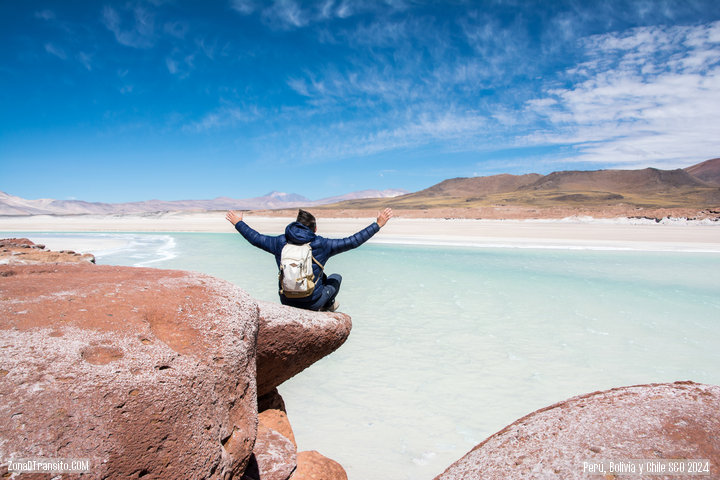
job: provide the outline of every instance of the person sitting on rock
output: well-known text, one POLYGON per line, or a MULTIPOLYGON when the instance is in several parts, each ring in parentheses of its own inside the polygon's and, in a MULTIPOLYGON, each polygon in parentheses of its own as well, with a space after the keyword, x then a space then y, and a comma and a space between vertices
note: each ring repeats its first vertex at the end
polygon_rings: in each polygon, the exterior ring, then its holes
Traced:
POLYGON ((323 272, 324 266, 330 257, 358 247, 378 232, 393 215, 391 208, 387 208, 378 213, 377 220, 364 229, 351 236, 340 239, 329 239, 316 235, 316 218, 310 213, 300 208, 296 220, 287 226, 283 235, 271 236, 261 234, 250 227, 243 221, 243 213, 238 211, 228 211, 225 218, 235 226, 236 230, 252 245, 275 255, 277 266, 281 269, 281 256, 283 249, 287 244, 297 245, 310 244, 313 259, 312 266, 314 289, 311 294, 303 298, 292 298, 284 293, 281 284, 279 293, 282 304, 300 308, 318 311, 335 311, 339 306, 336 299, 343 278, 338 274, 332 274, 328 276, 323 272))

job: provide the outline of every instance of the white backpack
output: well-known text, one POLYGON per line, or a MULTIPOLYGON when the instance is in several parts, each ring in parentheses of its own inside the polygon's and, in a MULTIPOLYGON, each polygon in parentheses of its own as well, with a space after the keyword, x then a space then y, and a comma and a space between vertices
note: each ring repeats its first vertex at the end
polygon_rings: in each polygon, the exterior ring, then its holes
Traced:
POLYGON ((321 269, 325 268, 312 256, 312 251, 309 243, 301 245, 296 245, 288 243, 283 248, 281 254, 280 270, 279 274, 280 278, 280 294, 290 298, 304 298, 309 296, 313 293, 315 285, 312 264, 314 261, 321 269))

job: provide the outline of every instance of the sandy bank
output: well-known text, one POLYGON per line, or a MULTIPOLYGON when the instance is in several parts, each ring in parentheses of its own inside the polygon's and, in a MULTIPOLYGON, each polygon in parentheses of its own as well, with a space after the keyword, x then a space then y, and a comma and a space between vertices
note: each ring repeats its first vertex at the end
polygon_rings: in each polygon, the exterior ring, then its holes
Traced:
MULTIPOLYGON (((561 248, 720 252, 720 222, 673 222, 658 224, 650 221, 596 220, 582 218, 559 220, 488 220, 409 218, 399 217, 393 219, 372 241, 376 243, 387 243, 532 248, 561 248)), ((235 231, 224 218, 224 212, 185 213, 173 212, 147 215, 101 215, 0 217, 0 232, 204 232, 231 233, 235 231)), ((333 237, 349 235, 371 223, 375 218, 324 218, 318 214, 318 234, 333 237)), ((254 228, 263 233, 272 234, 281 233, 292 218, 260 216, 246 213, 245 219, 254 228)))

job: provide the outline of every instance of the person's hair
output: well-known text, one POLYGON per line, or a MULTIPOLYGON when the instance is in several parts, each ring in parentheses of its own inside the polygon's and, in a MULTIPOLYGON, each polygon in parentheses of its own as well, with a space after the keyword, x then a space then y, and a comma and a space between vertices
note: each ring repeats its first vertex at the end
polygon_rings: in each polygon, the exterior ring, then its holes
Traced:
POLYGON ((314 216, 310 213, 304 210, 299 209, 296 221, 307 227, 314 232, 316 229, 316 220, 314 216))

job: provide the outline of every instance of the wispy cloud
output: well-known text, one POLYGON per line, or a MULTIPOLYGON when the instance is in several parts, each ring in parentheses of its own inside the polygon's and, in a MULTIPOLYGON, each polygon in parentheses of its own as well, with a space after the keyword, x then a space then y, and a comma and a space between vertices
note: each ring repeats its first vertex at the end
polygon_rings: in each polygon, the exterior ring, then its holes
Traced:
POLYGON ((92 55, 81 51, 76 55, 76 59, 89 71, 93 70, 92 69, 92 55))
POLYGON ((444 110, 437 110, 435 106, 423 105, 403 111, 380 115, 373 119, 349 119, 326 123, 319 122, 297 123, 288 126, 280 138, 270 134, 260 139, 268 156, 278 161, 293 160, 308 164, 335 162, 393 151, 423 147, 439 147, 446 151, 452 145, 468 148, 467 143, 472 142, 478 143, 480 135, 488 123, 488 119, 476 112, 458 109, 444 110))
POLYGON ((232 0, 230 4, 232 9, 244 15, 249 15, 256 11, 259 6, 258 2, 251 0, 232 0))
POLYGON ((46 9, 43 10, 35 12, 35 17, 44 20, 54 20, 55 18, 55 14, 52 10, 46 9))
POLYGON ((221 128, 229 128, 243 123, 247 123, 258 119, 262 115, 257 107, 242 107, 231 105, 224 105, 206 114, 198 120, 186 124, 182 127, 184 132, 195 133, 200 133, 221 128))
POLYGON ((153 15, 141 6, 137 5, 127 11, 119 11, 109 6, 104 7, 102 15, 102 20, 107 29, 113 33, 118 43, 129 47, 138 48, 149 48, 153 46, 155 42, 155 36, 154 19, 153 15), (122 14, 126 17, 131 17, 131 19, 123 18, 122 14))
MULTIPOLYGON (((390 19, 380 17, 371 22, 359 22, 349 28, 325 33, 320 37, 323 42, 356 51, 346 62, 328 65, 316 70, 307 69, 287 79, 287 86, 302 98, 319 123, 335 122, 325 129, 310 130, 297 136, 304 138, 302 152, 309 158, 343 158, 373 154, 398 149, 408 149, 440 144, 446 150, 474 150, 487 148, 479 140, 499 135, 487 133, 517 123, 509 108, 501 108, 498 101, 489 107, 477 93, 489 85, 493 74, 488 67, 489 58, 481 58, 472 51, 482 41, 455 35, 456 24, 435 25, 431 19, 410 17, 390 19), (352 111, 352 116, 336 120, 337 112, 352 111)), ((490 25, 484 34, 495 42, 494 25, 490 25)), ((500 38, 495 56, 501 57, 500 38)))
POLYGON ((395 1, 376 1, 354 2, 343 0, 300 1, 292 0, 274 0, 270 2, 265 2, 258 0, 232 0, 230 4, 231 8, 242 15, 248 15, 259 13, 267 25, 273 28, 282 30, 307 27, 309 25, 334 19, 344 19, 363 12, 384 10, 389 11, 394 11, 406 8, 404 2, 395 1))
POLYGON ((546 96, 527 102, 527 110, 547 122, 545 128, 524 138, 529 144, 562 144, 574 146, 579 155, 575 160, 632 166, 668 164, 688 164, 718 155, 720 151, 720 124, 717 120, 717 107, 720 103, 720 22, 700 26, 644 27, 625 32, 593 36, 585 40, 586 61, 567 72, 574 83, 573 87, 549 89, 546 96))
POLYGON ((185 54, 178 49, 174 49, 172 53, 165 58, 165 63, 168 70, 171 74, 184 78, 188 76, 191 71, 195 69, 195 53, 185 54))
MULTIPOLYGON (((482 151, 519 147, 568 147, 575 157, 561 160, 622 165, 629 167, 688 164, 720 154, 720 126, 716 113, 720 100, 720 22, 700 26, 646 27, 576 39, 582 49, 572 54, 581 60, 558 77, 553 75, 545 83, 544 95, 536 96, 544 82, 539 75, 546 59, 532 57, 553 54, 559 47, 537 51, 520 25, 502 25, 495 19, 476 14, 460 19, 465 46, 472 48, 473 55, 464 54, 449 31, 411 18, 396 21, 381 19, 323 37, 327 41, 345 45, 378 47, 369 57, 356 56, 345 67, 335 64, 290 77, 286 84, 314 109, 305 111, 325 120, 335 118, 335 112, 351 109, 355 116, 336 122, 326 129, 306 127, 302 150, 309 158, 361 156, 386 151, 437 145, 447 151, 482 151), (516 84, 512 77, 536 75, 537 83, 516 84), (477 94, 485 89, 494 93, 485 100, 477 94), (429 30, 429 40, 417 34, 429 30)), ((564 30, 569 39, 574 26, 570 17, 550 23, 564 30)))
POLYGON ((46 43, 44 46, 46 52, 59 58, 63 60, 67 60, 67 55, 65 51, 60 47, 52 43, 46 43))
POLYGON ((179 39, 183 39, 187 34, 189 30, 189 26, 187 22, 183 21, 172 21, 166 22, 163 26, 163 32, 171 36, 179 39))
POLYGON ((416 117, 409 120, 405 123, 394 128, 383 129, 363 139, 365 146, 361 148, 360 152, 374 153, 399 148, 416 147, 420 145, 430 145, 437 142, 462 141, 463 143, 476 136, 488 123, 486 118, 471 111, 452 111, 430 112, 425 110, 416 117))
POLYGON ((302 9, 294 0, 276 0, 271 6, 263 10, 263 16, 270 24, 278 24, 284 27, 305 27, 310 21, 310 17, 307 11, 302 9))

